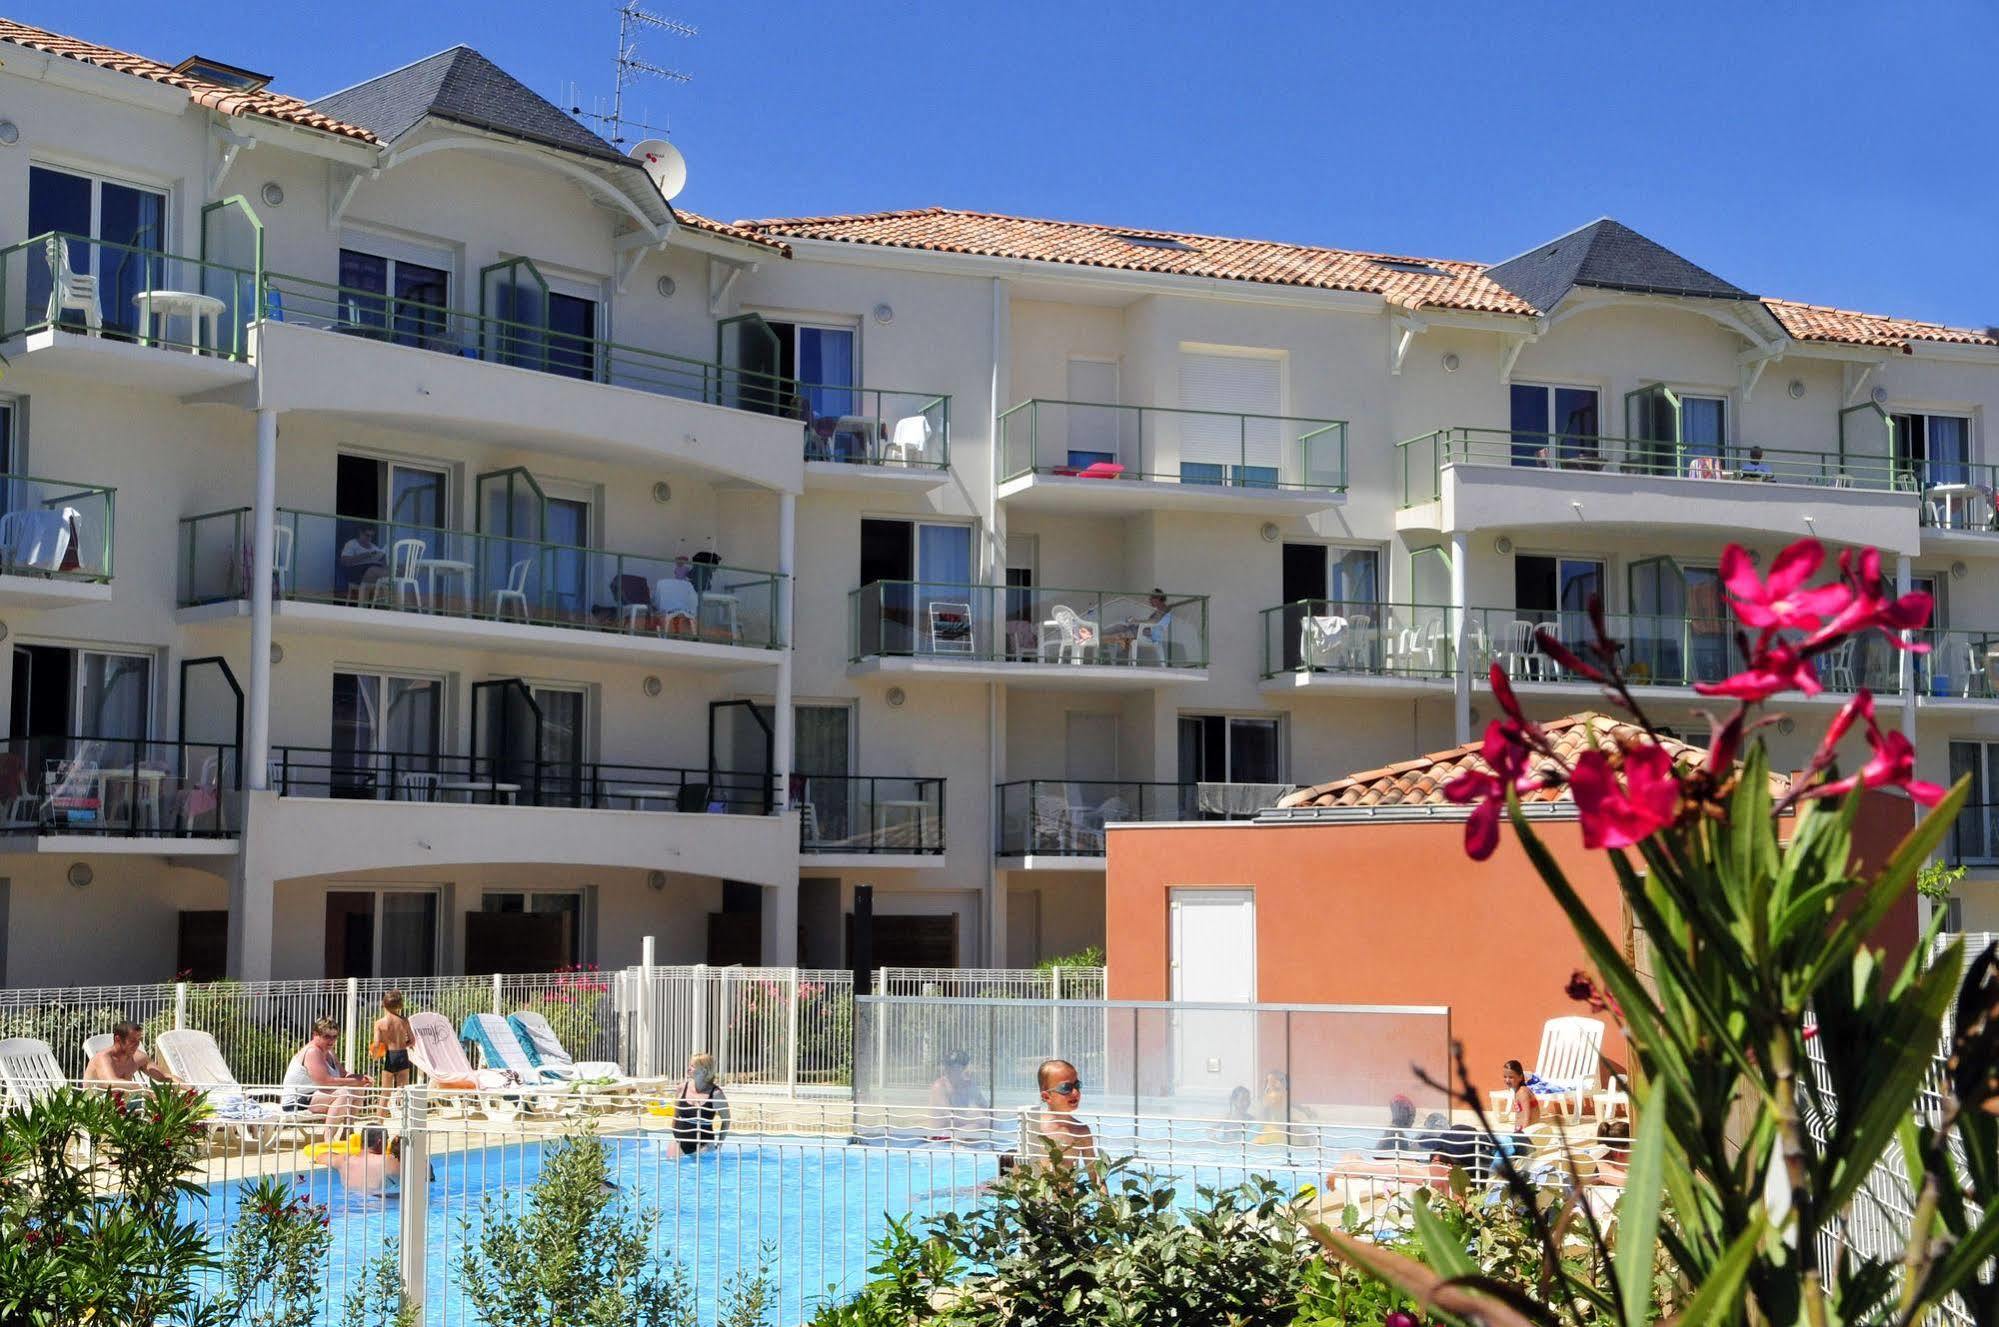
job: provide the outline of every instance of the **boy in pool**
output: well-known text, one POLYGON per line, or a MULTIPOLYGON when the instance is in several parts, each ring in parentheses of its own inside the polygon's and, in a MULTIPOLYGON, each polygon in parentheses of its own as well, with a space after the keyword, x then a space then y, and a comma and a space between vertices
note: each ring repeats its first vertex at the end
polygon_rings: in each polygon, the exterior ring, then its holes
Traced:
POLYGON ((1076 1067, 1065 1059, 1047 1059, 1038 1067, 1037 1080, 1043 1107, 1033 1119, 1031 1139, 1047 1150, 1046 1164, 1072 1166, 1079 1161, 1087 1163, 1097 1157, 1096 1147, 1092 1131, 1074 1115, 1081 1102, 1082 1083, 1076 1067))

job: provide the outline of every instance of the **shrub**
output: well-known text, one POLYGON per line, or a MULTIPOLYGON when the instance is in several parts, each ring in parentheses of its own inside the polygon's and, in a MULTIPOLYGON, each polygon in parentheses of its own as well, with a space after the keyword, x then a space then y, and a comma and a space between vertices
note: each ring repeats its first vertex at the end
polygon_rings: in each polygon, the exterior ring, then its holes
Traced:
POLYGON ((317 1317, 327 1258, 332 1242, 326 1207, 293 1192, 285 1182, 265 1177, 246 1186, 239 1197, 237 1221, 229 1235, 223 1259, 224 1277, 234 1318, 248 1327, 311 1327, 317 1317))

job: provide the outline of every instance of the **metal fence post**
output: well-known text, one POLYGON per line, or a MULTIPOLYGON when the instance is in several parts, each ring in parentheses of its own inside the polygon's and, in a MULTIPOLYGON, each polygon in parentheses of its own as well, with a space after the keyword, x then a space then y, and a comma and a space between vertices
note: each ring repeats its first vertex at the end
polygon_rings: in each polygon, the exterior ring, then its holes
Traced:
POLYGON ((798 968, 794 966, 789 971, 789 991, 787 1041, 789 1048, 787 1071, 787 1096, 795 1099, 799 1082, 802 1047, 800 1042, 801 1020, 799 1005, 800 977, 798 968))
POLYGON ((642 938, 640 966, 637 977, 639 989, 637 1005, 639 1012, 639 1072, 642 1077, 651 1077, 658 1073, 655 1040, 657 1026, 654 1016, 654 1005, 659 996, 655 986, 654 971, 656 952, 656 938, 647 934, 642 938))
POLYGON ((1061 1017, 1060 1002, 1062 998, 1062 968, 1058 965, 1051 968, 1050 988, 1051 992, 1051 1016, 1050 1057, 1061 1057, 1061 1017))
POLYGON ((427 1131, 427 1088, 417 1085, 403 1088, 402 1166, 399 1235, 399 1266, 404 1304, 416 1307, 418 1322, 428 1321, 423 1302, 426 1280, 426 1225, 430 1171, 427 1131))
POLYGON ((693 975, 693 999, 690 1004, 688 1050, 689 1055, 704 1050, 707 1039, 708 1006, 711 975, 708 966, 704 963, 696 966, 693 975))
POLYGON ((495 972, 492 976, 492 1007, 491 1012, 496 1016, 504 1016, 503 1004, 502 975, 495 972))
POLYGON ((187 982, 182 981, 175 984, 174 1006, 174 1021, 173 1025, 176 1030, 183 1030, 186 1026, 187 982))
POLYGON ((356 1062, 356 1030, 359 1017, 358 978, 348 977, 346 982, 343 1047, 343 1064, 351 1072, 356 1062))
POLYGON ((720 970, 720 996, 716 1013, 716 1040, 713 1049, 706 1048, 697 1042, 689 1053, 699 1053, 705 1050, 715 1056, 717 1072, 728 1072, 732 1068, 731 1049, 732 1016, 735 1010, 731 989, 736 967, 726 967, 720 970))

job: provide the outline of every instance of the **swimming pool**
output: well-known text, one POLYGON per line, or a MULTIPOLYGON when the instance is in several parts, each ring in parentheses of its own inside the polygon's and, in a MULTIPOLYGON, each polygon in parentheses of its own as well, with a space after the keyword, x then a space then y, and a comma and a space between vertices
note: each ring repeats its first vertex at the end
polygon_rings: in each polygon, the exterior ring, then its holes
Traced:
MULTIPOLYGON (((737 1137, 714 1151, 683 1159, 670 1138, 653 1132, 604 1136, 610 1175, 621 1208, 655 1210, 654 1251, 681 1264, 695 1290, 702 1322, 711 1322, 728 1283, 760 1267, 770 1275, 770 1323, 798 1324, 827 1299, 850 1296, 867 1278, 875 1241, 887 1232, 889 1219, 971 1209, 998 1172, 999 1152, 951 1148, 869 1146, 833 1138, 737 1137)), ((480 1322, 465 1299, 454 1260, 466 1243, 466 1229, 478 1230, 484 1199, 518 1213, 552 1143, 534 1140, 436 1155, 425 1211, 426 1327, 471 1327, 480 1322)), ((366 1264, 397 1239, 404 1217, 400 1195, 349 1195, 332 1171, 316 1168, 293 1177, 294 1187, 327 1206, 333 1243, 322 1323, 341 1323, 347 1295, 362 1282, 366 1264)), ((1211 1162, 1181 1157, 1173 1165, 1144 1167, 1184 1178, 1183 1201, 1194 1201, 1193 1184, 1234 1184, 1248 1176, 1240 1149, 1216 1148, 1211 1162)), ((211 1186, 206 1203, 191 1199, 187 1211, 219 1245, 235 1222, 240 1182, 211 1186)), ((1304 1170, 1283 1172, 1303 1183, 1304 1170)))

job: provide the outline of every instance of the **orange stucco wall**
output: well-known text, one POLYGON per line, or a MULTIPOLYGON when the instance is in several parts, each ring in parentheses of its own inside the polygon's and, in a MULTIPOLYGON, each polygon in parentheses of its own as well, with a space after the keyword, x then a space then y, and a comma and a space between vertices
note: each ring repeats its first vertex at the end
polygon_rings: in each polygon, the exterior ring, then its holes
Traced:
MULTIPOLYGON (((1491 860, 1478 864, 1464 857, 1461 821, 1295 825, 1220 824, 1114 827, 1109 835, 1106 917, 1110 996, 1119 999, 1171 999, 1169 891, 1176 887, 1249 887, 1255 892, 1257 998, 1265 1002, 1448 1005, 1453 1037, 1463 1042, 1475 1085, 1496 1087, 1499 1062, 1510 1057, 1532 1063, 1547 1018, 1588 1012, 1563 992, 1572 971, 1586 966, 1580 943, 1509 829, 1491 860)), ((1606 856, 1584 850, 1574 821, 1547 821, 1536 827, 1595 916, 1614 940, 1625 936, 1622 904, 1606 856)), ((1879 862, 1911 822, 1907 801, 1871 797, 1856 834, 1861 861, 1879 862)), ((1880 934, 1891 950, 1906 953, 1916 934, 1913 894, 1880 934)), ((1622 1039, 1608 1028, 1604 1053, 1615 1063, 1625 1059, 1622 1039)))

